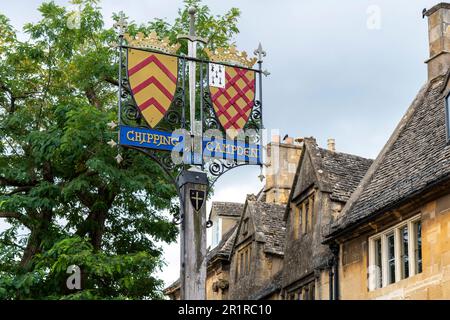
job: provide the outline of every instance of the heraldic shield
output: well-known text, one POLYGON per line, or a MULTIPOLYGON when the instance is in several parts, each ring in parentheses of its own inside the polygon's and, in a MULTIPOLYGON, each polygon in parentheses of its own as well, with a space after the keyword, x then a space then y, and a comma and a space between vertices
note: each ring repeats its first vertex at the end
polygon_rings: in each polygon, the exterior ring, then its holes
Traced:
POLYGON ((178 61, 176 57, 137 49, 128 49, 128 78, 133 98, 142 115, 150 127, 154 128, 161 121, 168 110, 173 100, 177 85, 178 65, 178 61))
POLYGON ((240 130, 244 128, 248 121, 255 103, 255 71, 237 67, 226 66, 218 64, 210 64, 209 77, 209 83, 212 103, 216 116, 224 130, 226 130, 228 136, 233 139, 237 136, 240 130))

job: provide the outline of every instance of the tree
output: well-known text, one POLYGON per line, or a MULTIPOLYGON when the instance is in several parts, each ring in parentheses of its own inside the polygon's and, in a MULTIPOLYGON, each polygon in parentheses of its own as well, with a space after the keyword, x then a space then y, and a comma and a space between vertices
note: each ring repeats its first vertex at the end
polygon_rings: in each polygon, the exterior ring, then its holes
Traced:
MULTIPOLYGON (((106 299, 161 298, 162 281, 153 275, 163 265, 162 250, 158 243, 175 241, 178 230, 166 213, 174 214, 178 212, 175 187, 165 179, 163 171, 147 157, 135 151, 121 150, 124 161, 119 164, 114 160, 118 152, 106 143, 116 135, 106 124, 117 118, 117 51, 112 44, 118 40, 113 28, 106 28, 96 0, 74 0, 74 4, 80 6, 80 25, 74 28, 68 21, 72 14, 67 9, 52 2, 42 4, 39 9, 42 19, 38 22, 25 25, 24 30, 29 39, 21 42, 5 16, 0 14, 0 137, 0 219, 5 219, 9 226, 0 236, 0 299, 106 299), (66 287, 67 271, 71 265, 79 266, 81 273, 81 290, 71 291, 66 287)), ((157 31, 160 36, 176 41, 176 35, 188 32, 188 6, 195 5, 198 9, 197 27, 201 35, 210 39, 210 48, 226 45, 238 31, 236 25, 240 10, 232 9, 223 16, 213 16, 208 7, 195 0, 186 1, 173 25, 160 18, 143 25, 130 24, 130 33, 157 31)), ((179 52, 188 52, 184 44, 179 52)))

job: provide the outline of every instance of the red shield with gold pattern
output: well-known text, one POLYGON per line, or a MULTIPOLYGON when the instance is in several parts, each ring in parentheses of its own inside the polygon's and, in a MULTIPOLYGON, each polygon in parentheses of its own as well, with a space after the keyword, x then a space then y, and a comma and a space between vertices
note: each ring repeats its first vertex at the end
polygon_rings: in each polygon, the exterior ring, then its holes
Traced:
POLYGON ((253 71, 237 67, 233 67, 216 64, 210 64, 210 79, 209 83, 212 101, 215 113, 220 123, 230 137, 234 139, 240 130, 244 128, 248 121, 254 105, 255 93, 255 72, 253 71))
POLYGON ((163 118, 172 103, 177 85, 178 65, 177 57, 134 49, 128 49, 128 75, 130 86, 134 100, 144 118, 150 127, 154 128, 163 118))

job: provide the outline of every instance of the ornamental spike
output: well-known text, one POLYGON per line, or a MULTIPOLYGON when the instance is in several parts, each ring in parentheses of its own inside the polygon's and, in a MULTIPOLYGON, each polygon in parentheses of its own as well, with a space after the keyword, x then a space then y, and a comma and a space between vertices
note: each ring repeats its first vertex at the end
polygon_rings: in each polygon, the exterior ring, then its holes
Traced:
POLYGON ((114 28, 118 30, 118 34, 121 36, 123 36, 127 29, 128 25, 127 18, 123 12, 121 11, 119 14, 119 19, 113 26, 114 28))
POLYGON ((114 140, 110 140, 107 144, 113 148, 117 146, 117 144, 114 140))
POLYGON ((257 61, 258 63, 262 63, 263 62, 263 58, 266 57, 267 54, 266 51, 263 50, 261 43, 259 43, 258 48, 254 51, 254 55, 257 57, 257 61))
POLYGON ((117 125, 114 121, 112 121, 106 125, 108 126, 108 127, 113 130, 114 129, 118 126, 117 125))

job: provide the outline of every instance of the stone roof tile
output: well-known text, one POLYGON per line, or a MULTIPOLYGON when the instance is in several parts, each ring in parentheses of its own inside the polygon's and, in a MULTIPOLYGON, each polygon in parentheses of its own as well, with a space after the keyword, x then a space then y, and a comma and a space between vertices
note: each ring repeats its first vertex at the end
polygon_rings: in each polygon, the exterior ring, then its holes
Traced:
POLYGON ((428 83, 423 87, 377 158, 344 208, 339 218, 332 226, 329 236, 332 236, 351 226, 354 226, 372 215, 380 213, 413 195, 444 179, 448 178, 450 174, 450 146, 447 142, 446 125, 446 113, 445 98, 443 94, 443 89, 449 77, 441 76, 428 83))

